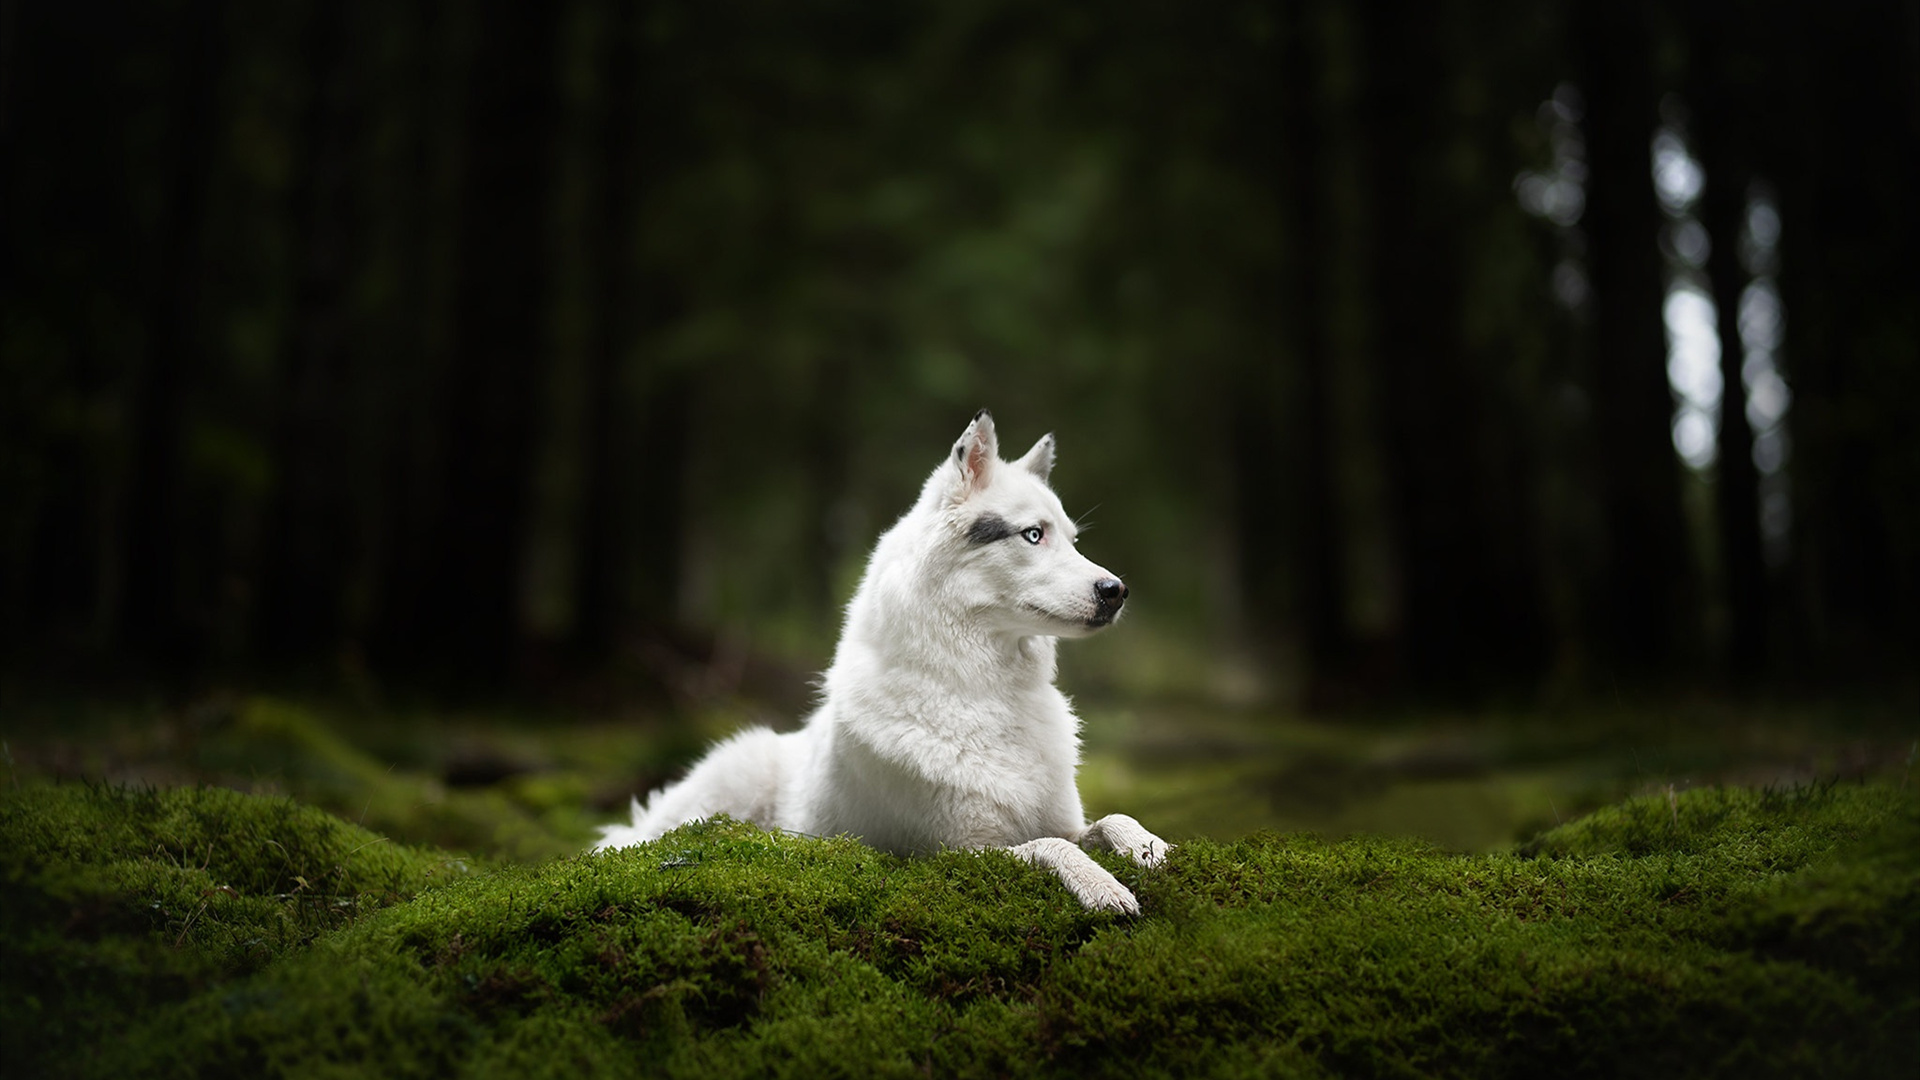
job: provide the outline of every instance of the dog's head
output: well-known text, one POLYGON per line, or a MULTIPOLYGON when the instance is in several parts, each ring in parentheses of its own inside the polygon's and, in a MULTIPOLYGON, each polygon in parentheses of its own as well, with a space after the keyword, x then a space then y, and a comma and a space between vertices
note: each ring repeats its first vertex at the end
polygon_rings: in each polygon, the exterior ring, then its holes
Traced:
POLYGON ((983 409, 967 427, 929 483, 929 493, 940 501, 940 519, 948 533, 941 541, 949 571, 946 591, 964 607, 1002 632, 1076 637, 1090 634, 1115 622, 1129 593, 1120 578, 1079 554, 1074 545, 1078 529, 1047 482, 1056 457, 1053 435, 1045 435, 1017 462, 1001 461, 992 416, 983 409))

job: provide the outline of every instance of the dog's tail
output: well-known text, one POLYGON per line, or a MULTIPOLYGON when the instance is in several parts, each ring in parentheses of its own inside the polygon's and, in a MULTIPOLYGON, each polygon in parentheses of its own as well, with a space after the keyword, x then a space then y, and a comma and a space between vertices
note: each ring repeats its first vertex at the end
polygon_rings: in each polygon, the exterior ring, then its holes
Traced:
POLYGON ((722 813, 769 828, 776 827, 777 810, 785 773, 783 752, 791 736, 783 736, 761 726, 741 731, 714 747, 683 780, 653 792, 643 807, 637 798, 632 801, 631 823, 602 826, 600 841, 593 846, 596 851, 629 846, 654 840, 676 826, 722 813))
POLYGON ((637 797, 631 797, 630 802, 630 815, 628 823, 614 823, 602 826, 600 839, 593 846, 593 851, 602 851, 635 845, 654 838, 647 835, 642 827, 646 814, 645 809, 637 797))

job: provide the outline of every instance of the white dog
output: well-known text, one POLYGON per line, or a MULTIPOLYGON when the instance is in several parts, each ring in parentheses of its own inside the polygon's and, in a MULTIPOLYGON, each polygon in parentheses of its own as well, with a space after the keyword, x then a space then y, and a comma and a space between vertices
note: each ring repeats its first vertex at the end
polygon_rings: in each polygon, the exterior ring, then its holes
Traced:
POLYGON ((823 701, 801 730, 787 734, 751 728, 714 747, 682 781, 652 793, 644 809, 635 799, 631 824, 606 826, 596 851, 646 842, 680 824, 723 812, 765 827, 812 835, 852 835, 877 848, 904 855, 950 848, 1002 847, 1055 873, 1085 907, 1134 914, 1140 909, 1132 893, 1081 849, 1096 846, 1123 852, 1145 867, 1159 865, 1169 847, 1129 816, 1114 814, 1088 825, 1077 790, 1078 720, 1056 685, 1056 638, 1087 636, 1115 622, 1129 591, 1119 579, 1074 550, 1076 527, 1046 482, 1055 457, 1051 434, 1014 463, 1000 461, 993 421, 983 409, 924 485, 916 505, 880 538, 847 612, 841 640, 823 683, 823 701))

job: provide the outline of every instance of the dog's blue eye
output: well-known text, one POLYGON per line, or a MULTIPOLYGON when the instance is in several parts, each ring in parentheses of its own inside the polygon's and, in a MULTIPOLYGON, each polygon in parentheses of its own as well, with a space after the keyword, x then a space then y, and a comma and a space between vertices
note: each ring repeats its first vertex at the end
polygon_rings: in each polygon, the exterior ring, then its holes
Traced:
POLYGON ((1031 544, 1036 544, 1040 543, 1044 535, 1043 528, 1036 526, 1032 526, 1022 531, 1021 536, 1031 544))

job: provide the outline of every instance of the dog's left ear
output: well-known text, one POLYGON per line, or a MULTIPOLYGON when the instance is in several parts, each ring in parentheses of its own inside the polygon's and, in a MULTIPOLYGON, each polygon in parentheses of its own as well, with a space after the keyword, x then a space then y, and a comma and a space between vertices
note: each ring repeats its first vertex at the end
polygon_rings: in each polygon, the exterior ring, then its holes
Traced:
POLYGON ((956 501, 964 500, 973 494, 986 488, 991 481, 992 470, 999 465, 997 437, 990 411, 981 409, 953 447, 950 458, 958 470, 960 481, 955 493, 956 501))
POLYGON ((1053 434, 1049 433, 1040 438, 1027 453, 1014 464, 1027 470, 1044 483, 1048 481, 1055 459, 1055 440, 1053 434))

